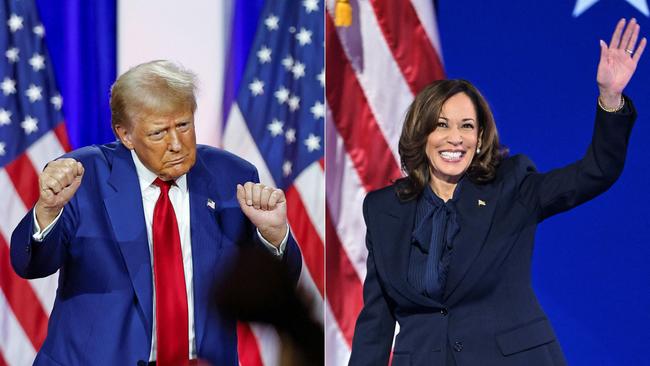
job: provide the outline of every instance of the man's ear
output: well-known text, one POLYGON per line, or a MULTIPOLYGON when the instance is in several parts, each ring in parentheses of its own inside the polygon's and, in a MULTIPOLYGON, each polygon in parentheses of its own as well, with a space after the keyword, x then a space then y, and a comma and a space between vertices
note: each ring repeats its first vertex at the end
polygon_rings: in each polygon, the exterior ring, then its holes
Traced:
POLYGON ((124 146, 126 146, 129 150, 133 150, 134 148, 132 141, 132 135, 130 129, 129 129, 125 126, 121 124, 117 124, 114 126, 114 130, 117 136, 120 140, 124 146))

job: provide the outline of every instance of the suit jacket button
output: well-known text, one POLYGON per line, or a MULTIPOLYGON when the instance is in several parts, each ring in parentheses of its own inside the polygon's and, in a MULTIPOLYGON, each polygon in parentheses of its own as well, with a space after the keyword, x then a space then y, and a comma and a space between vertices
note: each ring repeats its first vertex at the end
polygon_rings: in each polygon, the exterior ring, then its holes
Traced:
POLYGON ((442 308, 440 311, 440 313, 444 316, 446 316, 448 314, 448 310, 446 308, 442 308))
POLYGON ((453 349, 457 352, 461 352, 463 348, 463 343, 458 341, 454 343, 453 349))
POLYGON ((31 246, 29 245, 28 244, 25 248, 25 252, 28 253, 30 253, 31 249, 31 246))

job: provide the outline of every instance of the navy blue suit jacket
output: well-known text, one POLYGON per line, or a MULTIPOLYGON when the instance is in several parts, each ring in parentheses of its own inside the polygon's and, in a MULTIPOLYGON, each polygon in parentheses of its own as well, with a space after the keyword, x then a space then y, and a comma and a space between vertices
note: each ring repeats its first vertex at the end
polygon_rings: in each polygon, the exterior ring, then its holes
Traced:
MULTIPOLYGON (((11 241, 11 261, 16 272, 23 278, 37 278, 50 275, 60 269, 59 283, 54 307, 50 318, 47 337, 35 361, 35 365, 135 365, 140 361, 148 362, 152 338, 152 270, 139 181, 130 152, 120 142, 105 145, 86 147, 65 155, 81 162, 86 167, 81 186, 65 208, 61 217, 42 243, 32 241, 33 211, 27 214, 14 231, 11 241)), ((251 164, 229 153, 206 146, 197 146, 197 161, 187 175, 190 198, 190 215, 193 273, 195 336, 198 357, 209 360, 216 365, 238 365, 236 326, 234 321, 221 317, 210 308, 210 288, 219 271, 225 268, 241 240, 252 243, 254 228, 242 212, 236 198, 236 184, 258 180, 257 171, 251 164), (214 201, 216 207, 209 207, 208 200, 214 201)), ((300 251, 291 235, 283 258, 296 282, 301 268, 300 251)))
POLYGON ((409 284, 407 277, 415 212, 416 200, 400 201, 392 186, 368 194, 363 207, 367 230, 367 275, 364 285, 364 306, 357 321, 353 342, 350 365, 387 365, 389 358, 396 320, 401 328, 394 345, 393 365, 411 365, 506 366, 510 365, 537 366, 566 365, 565 360, 550 323, 538 302, 531 285, 530 270, 534 238, 537 224, 548 217, 576 206, 607 190, 619 176, 623 168, 629 136, 636 114, 630 100, 626 99, 627 109, 618 113, 607 113, 598 109, 593 138, 584 158, 568 166, 545 173, 538 173, 530 160, 521 154, 501 161, 495 180, 487 184, 476 184, 466 179, 460 187, 458 209, 460 229, 454 240, 453 251, 444 295, 438 302, 422 295, 409 284))

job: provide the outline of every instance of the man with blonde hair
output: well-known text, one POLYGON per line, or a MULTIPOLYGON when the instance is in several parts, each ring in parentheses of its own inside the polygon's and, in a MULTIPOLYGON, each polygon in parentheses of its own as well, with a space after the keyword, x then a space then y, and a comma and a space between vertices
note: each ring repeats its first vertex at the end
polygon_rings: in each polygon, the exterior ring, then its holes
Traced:
POLYGON ((238 365, 235 322, 209 310, 210 286, 215 276, 224 268, 240 243, 257 242, 284 262, 296 282, 301 268, 300 253, 288 230, 285 197, 282 191, 259 183, 256 169, 249 163, 227 152, 206 146, 197 146, 194 125, 196 78, 194 74, 169 61, 153 61, 136 66, 119 77, 111 89, 112 128, 119 141, 81 148, 50 162, 39 176, 39 200, 14 230, 11 242, 11 260, 16 273, 25 278, 46 277, 60 269, 59 285, 46 339, 36 358, 35 365, 148 365, 184 365, 196 359, 206 359, 218 365, 238 365))

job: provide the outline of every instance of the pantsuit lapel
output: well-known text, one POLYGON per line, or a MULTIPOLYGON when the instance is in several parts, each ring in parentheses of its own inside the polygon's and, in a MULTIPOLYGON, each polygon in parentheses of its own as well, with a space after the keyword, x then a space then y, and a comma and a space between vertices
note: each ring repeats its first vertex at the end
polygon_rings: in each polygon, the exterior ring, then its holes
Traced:
POLYGON ((460 188, 459 199, 456 203, 459 214, 460 230, 454 239, 454 246, 444 295, 441 302, 428 298, 414 289, 408 282, 409 257, 412 249, 411 240, 415 216, 416 200, 402 202, 395 196, 391 203, 383 208, 375 230, 380 234, 378 238, 372 238, 375 252, 375 262, 379 264, 379 268, 390 273, 386 276, 394 289, 415 305, 438 308, 450 306, 463 296, 480 277, 482 270, 477 264, 481 261, 480 257, 490 229, 500 193, 501 185, 477 185, 466 179, 460 188))
POLYGON ((442 307, 440 303, 416 291, 408 282, 409 259, 411 250, 411 238, 414 224, 416 205, 416 200, 401 202, 395 197, 394 204, 390 205, 384 212, 380 213, 382 216, 376 229, 380 234, 378 238, 374 238, 375 261, 379 269, 388 272, 386 277, 390 282, 393 288, 416 307, 427 307, 438 308, 442 307))
POLYGON ((500 185, 496 186, 491 184, 485 185, 477 185, 466 179, 460 188, 459 197, 457 204, 460 230, 454 240, 454 247, 449 269, 449 273, 445 290, 444 300, 447 305, 452 305, 456 300, 460 299, 478 278, 476 278, 477 271, 474 265, 479 259, 486 241, 487 235, 491 227, 500 192, 500 185))

